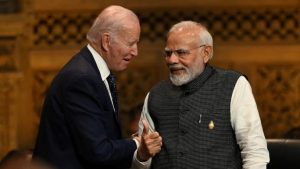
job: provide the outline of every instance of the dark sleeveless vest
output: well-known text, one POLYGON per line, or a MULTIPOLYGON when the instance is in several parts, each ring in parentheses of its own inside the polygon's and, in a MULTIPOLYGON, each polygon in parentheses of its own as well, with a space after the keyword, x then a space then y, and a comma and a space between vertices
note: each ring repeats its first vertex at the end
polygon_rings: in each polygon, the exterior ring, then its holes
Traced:
POLYGON ((237 80, 241 76, 239 73, 217 69, 207 65, 204 71, 197 78, 185 85, 179 87, 173 85, 169 80, 163 81, 154 87, 150 92, 148 106, 150 114, 157 130, 163 138, 163 144, 161 152, 152 159, 152 169, 242 169, 242 161, 239 147, 236 142, 235 134, 232 128, 230 120, 230 106, 232 93, 237 80))

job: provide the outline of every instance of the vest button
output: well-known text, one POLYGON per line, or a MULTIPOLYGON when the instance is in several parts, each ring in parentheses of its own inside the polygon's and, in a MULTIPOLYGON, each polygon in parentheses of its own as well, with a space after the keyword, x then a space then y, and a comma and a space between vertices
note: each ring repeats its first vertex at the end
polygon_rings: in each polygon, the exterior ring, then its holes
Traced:
POLYGON ((184 130, 182 130, 180 131, 181 135, 185 135, 186 133, 186 131, 184 130))
POLYGON ((181 157, 185 155, 184 154, 183 152, 179 152, 179 156, 181 157))

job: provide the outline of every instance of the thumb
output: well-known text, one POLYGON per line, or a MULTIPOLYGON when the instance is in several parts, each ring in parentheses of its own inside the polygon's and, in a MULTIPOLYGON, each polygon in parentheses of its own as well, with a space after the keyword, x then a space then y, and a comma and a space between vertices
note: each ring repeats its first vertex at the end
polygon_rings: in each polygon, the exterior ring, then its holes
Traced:
POLYGON ((143 131, 142 135, 147 135, 149 131, 149 125, 147 121, 143 119, 142 121, 143 125, 143 131))

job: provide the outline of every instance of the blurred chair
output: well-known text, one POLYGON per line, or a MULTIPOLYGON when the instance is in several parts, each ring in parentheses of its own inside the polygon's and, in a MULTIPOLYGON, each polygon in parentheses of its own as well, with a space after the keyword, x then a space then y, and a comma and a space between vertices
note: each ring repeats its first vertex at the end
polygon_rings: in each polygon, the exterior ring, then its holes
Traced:
POLYGON ((267 139, 268 151, 269 149, 270 157, 270 162, 267 167, 267 169, 300 169, 300 139, 267 139))

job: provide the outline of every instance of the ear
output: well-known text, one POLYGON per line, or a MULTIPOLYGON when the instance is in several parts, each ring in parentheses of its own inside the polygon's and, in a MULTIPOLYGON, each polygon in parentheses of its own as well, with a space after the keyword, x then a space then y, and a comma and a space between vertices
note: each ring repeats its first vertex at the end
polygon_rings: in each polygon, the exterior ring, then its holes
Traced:
POLYGON ((110 42, 110 37, 109 33, 102 33, 101 36, 101 44, 104 51, 108 51, 110 42))
POLYGON ((204 62, 207 63, 210 59, 212 55, 213 50, 212 52, 212 46, 206 46, 204 50, 204 62))

